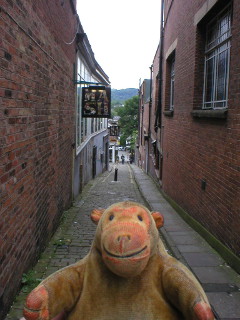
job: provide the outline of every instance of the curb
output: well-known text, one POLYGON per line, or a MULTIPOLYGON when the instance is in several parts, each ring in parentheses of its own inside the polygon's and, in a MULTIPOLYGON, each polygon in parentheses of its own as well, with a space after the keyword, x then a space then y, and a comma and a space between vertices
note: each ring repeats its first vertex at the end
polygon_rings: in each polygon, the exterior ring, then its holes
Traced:
MULTIPOLYGON (((164 227, 164 226, 159 229, 159 233, 161 234, 163 238, 167 248, 171 253, 175 258, 183 263, 190 268, 190 267, 180 252, 176 246, 174 242, 168 234, 164 227)), ((130 165, 129 166, 131 170, 133 178, 141 194, 151 211, 154 211, 154 208, 145 196, 143 191, 139 183, 138 182, 135 174, 134 171, 130 165)), ((148 176, 153 182, 155 184, 151 177, 148 176)))

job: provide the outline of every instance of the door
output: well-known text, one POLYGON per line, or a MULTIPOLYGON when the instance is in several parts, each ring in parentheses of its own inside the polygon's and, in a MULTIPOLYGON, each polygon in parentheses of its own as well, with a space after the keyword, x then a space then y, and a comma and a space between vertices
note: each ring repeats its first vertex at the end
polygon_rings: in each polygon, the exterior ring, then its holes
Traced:
POLYGON ((96 168, 97 148, 96 146, 93 146, 93 150, 92 163, 92 177, 95 178, 96 174, 96 168))

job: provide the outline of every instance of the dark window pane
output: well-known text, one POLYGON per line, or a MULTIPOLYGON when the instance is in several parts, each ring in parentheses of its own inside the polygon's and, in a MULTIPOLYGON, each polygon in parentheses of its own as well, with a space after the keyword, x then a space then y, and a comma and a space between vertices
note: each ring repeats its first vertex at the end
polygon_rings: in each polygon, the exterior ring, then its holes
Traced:
POLYGON ((220 53, 218 57, 217 68, 216 90, 216 99, 217 101, 226 100, 226 91, 227 75, 228 55, 228 51, 224 51, 220 53))
POLYGON ((208 50, 215 46, 216 44, 216 40, 218 37, 218 29, 216 28, 216 24, 212 24, 214 25, 209 26, 207 37, 207 47, 206 49, 208 50))
POLYGON ((226 107, 226 102, 225 101, 223 102, 216 102, 215 104, 215 108, 222 108, 226 107))
POLYGON ((210 23, 209 22, 207 30, 206 49, 207 51, 212 49, 223 42, 224 41, 231 35, 231 6, 228 6, 224 12, 223 12, 219 15, 210 23))
POLYGON ((174 81, 172 81, 171 84, 171 101, 170 108, 173 109, 174 107, 174 81))
POLYGON ((213 101, 214 87, 214 70, 215 58, 213 55, 213 57, 207 60, 206 63, 206 82, 205 87, 206 85, 205 94, 205 102, 209 102, 213 101))
POLYGON ((174 108, 174 91, 175 75, 175 60, 172 60, 171 65, 171 75, 170 92, 170 110, 173 110, 174 108))

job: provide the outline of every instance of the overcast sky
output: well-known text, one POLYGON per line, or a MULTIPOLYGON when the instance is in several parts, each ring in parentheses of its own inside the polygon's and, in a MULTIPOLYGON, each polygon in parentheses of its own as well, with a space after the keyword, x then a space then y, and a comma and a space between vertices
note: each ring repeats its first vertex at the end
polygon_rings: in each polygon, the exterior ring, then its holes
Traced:
POLYGON ((134 88, 139 88, 139 79, 150 78, 150 67, 156 52, 159 41, 160 33, 160 20, 161 0, 150 0, 146 1, 136 0, 93 0, 89 1, 83 0, 77 0, 77 9, 80 20, 84 30, 87 35, 96 59, 99 64, 108 76, 111 82, 111 87, 115 89, 134 88))

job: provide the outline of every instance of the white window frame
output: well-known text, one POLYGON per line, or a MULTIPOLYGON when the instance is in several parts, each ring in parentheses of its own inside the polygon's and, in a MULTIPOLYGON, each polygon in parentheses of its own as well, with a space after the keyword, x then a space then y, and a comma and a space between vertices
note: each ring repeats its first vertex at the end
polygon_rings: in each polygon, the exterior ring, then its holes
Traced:
POLYGON ((230 49, 231 43, 230 44, 231 33, 231 18, 232 8, 230 4, 215 17, 207 26, 205 55, 204 78, 203 103, 203 109, 220 109, 227 108, 228 98, 229 71, 230 63, 230 49), (217 99, 218 87, 219 89, 218 82, 220 78, 218 74, 218 63, 220 59, 220 55, 226 53, 227 56, 226 61, 224 67, 224 78, 223 83, 224 91, 224 95, 223 99, 219 100, 217 99), (207 82, 209 74, 207 69, 210 59, 213 63, 212 78, 212 84, 210 88, 211 97, 207 99, 207 82), (221 31, 221 22, 227 17, 228 26, 227 30, 221 31), (213 37, 209 40, 211 33, 212 30, 213 37))

